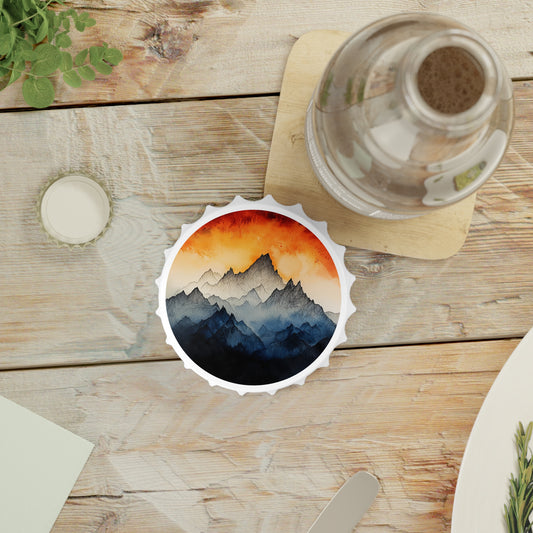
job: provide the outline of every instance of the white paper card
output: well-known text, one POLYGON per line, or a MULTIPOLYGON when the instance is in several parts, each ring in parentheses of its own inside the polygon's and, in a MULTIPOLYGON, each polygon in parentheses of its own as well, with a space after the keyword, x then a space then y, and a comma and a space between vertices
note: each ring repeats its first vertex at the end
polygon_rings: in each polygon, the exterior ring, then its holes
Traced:
POLYGON ((0 532, 19 533, 49 533, 93 448, 93 444, 20 406, 0 396, 0 532))

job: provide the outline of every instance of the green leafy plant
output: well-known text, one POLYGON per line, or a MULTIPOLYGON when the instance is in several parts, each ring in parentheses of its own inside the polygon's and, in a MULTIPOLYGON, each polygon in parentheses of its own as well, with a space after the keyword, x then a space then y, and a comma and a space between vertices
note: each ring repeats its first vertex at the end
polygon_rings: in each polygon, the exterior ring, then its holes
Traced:
POLYGON ((72 8, 57 12, 51 8, 51 4, 64 4, 63 0, 0 0, 0 76, 4 85, 0 90, 13 83, 23 76, 22 94, 28 105, 37 108, 45 108, 52 104, 55 97, 55 90, 51 79, 59 69, 65 83, 72 87, 79 88, 84 80, 94 80, 97 72, 104 75, 110 75, 113 67, 124 58, 118 49, 109 47, 106 42, 99 46, 92 46, 73 55, 68 50, 72 44, 70 33, 72 27, 81 32, 97 23, 85 12, 79 13, 72 8))
POLYGON ((509 533, 533 533, 532 515, 533 509, 533 458, 530 453, 529 446, 533 431, 533 422, 530 422, 526 430, 520 421, 515 437, 516 448, 518 455, 518 478, 511 474, 508 505, 505 505, 504 511, 507 527, 509 533))

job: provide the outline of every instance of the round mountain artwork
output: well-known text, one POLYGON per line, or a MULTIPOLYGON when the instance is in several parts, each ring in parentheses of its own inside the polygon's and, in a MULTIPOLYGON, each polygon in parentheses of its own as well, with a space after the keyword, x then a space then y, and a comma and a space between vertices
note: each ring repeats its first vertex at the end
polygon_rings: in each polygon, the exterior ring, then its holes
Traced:
POLYGON ((166 284, 166 311, 172 331, 178 343, 192 361, 210 374, 224 380, 245 385, 260 385, 282 381, 295 375, 310 365, 326 348, 336 328, 341 304, 341 292, 338 274, 333 260, 321 240, 300 223, 284 215, 265 210, 242 210, 220 216, 202 226, 186 240, 173 261, 166 284))

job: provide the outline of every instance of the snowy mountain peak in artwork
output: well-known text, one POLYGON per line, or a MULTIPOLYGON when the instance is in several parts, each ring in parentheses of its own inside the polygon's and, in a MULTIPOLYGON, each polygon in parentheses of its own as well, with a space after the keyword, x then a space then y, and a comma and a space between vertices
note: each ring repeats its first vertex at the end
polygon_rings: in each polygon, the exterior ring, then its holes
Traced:
POLYGON ((203 289, 201 288, 207 285, 214 285, 221 279, 222 275, 214 272, 210 269, 203 273, 199 280, 194 282, 189 283, 184 289, 185 294, 190 294, 192 290, 196 288, 203 289))
POLYGON ((205 297, 216 296, 223 299, 236 298, 240 298, 247 295, 253 288, 262 301, 265 301, 272 293, 275 289, 282 289, 285 285, 283 280, 274 267, 271 258, 269 254, 263 254, 245 271, 236 274, 232 267, 226 272, 218 282, 205 284, 199 287, 205 297))

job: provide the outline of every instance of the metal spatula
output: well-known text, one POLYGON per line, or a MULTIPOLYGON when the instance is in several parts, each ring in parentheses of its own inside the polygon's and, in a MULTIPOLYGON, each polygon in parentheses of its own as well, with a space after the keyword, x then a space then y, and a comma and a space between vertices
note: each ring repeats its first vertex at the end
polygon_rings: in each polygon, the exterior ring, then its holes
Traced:
POLYGON ((360 520, 372 504, 380 489, 380 485, 377 479, 372 475, 365 471, 360 471, 355 474, 349 479, 345 483, 338 491, 323 510, 307 533, 352 533, 355 526, 360 520))

